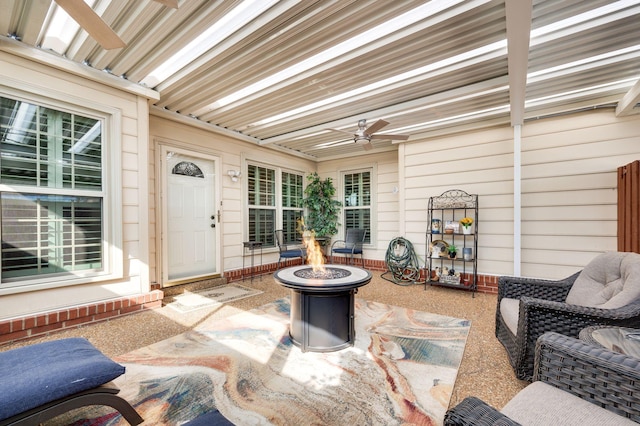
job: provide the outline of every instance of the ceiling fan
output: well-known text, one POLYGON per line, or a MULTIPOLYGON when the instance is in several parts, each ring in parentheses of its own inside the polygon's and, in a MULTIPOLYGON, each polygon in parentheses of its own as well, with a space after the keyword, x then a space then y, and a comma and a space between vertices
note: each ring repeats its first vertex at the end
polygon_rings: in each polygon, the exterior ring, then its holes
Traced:
POLYGON ((328 129, 328 130, 341 133, 346 133, 352 136, 355 143, 363 146, 366 151, 374 148, 370 141, 374 139, 383 140, 385 139, 390 140, 406 140, 410 137, 408 135, 388 134, 380 134, 376 132, 389 124, 387 121, 380 119, 367 128, 366 123, 366 119, 362 119, 358 121, 358 129, 353 133, 337 129, 328 129))
MULTIPOLYGON (((54 0, 60 7, 86 31, 95 40, 106 50, 121 48, 127 46, 124 42, 100 16, 83 0, 54 0)), ((169 7, 176 9, 178 8, 178 0, 154 0, 169 7)))

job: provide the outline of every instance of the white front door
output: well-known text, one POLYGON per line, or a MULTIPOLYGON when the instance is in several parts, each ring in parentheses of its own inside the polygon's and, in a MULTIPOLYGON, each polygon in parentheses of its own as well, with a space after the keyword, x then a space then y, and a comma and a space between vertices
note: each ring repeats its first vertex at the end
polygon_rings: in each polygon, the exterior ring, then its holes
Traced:
POLYGON ((218 225, 216 193, 217 159, 173 148, 162 147, 163 169, 163 186, 164 190, 163 205, 163 260, 164 285, 170 285, 172 281, 184 281, 191 278, 219 274, 218 262, 218 225))

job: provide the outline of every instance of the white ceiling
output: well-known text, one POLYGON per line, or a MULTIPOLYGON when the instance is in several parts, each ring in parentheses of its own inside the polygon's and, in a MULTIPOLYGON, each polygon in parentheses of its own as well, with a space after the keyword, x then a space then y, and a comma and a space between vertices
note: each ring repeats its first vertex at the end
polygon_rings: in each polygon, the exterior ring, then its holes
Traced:
MULTIPOLYGON (((367 119, 370 124, 381 117, 390 123, 381 133, 408 134, 411 140, 493 125, 520 124, 527 120, 588 108, 609 107, 619 115, 640 113, 640 1, 564 0, 455 1, 451 0, 262 0, 229 19, 242 0, 179 0, 177 10, 152 0, 95 0, 93 7, 128 46, 106 51, 84 31, 67 23, 68 40, 53 38, 52 28, 57 5, 50 0, 1 0, 0 7, 0 50, 51 61, 71 61, 109 74, 130 85, 147 85, 159 94, 151 113, 169 116, 317 161, 363 154, 363 148, 326 128, 356 131, 358 119, 367 119), (157 79, 157 68, 215 24, 214 32, 195 43, 199 57, 157 79), (226 19, 238 27, 228 31, 222 24, 226 19)), ((397 145, 388 140, 373 140, 374 151, 396 150, 397 145)))

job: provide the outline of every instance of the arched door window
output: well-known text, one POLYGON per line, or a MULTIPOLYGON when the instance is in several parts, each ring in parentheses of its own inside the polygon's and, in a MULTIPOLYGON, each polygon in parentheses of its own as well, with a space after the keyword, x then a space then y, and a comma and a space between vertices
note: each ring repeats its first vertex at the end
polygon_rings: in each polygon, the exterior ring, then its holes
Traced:
POLYGON ((204 178, 204 174, 198 166, 192 162, 182 161, 174 166, 172 170, 172 174, 188 176, 199 178, 204 178))

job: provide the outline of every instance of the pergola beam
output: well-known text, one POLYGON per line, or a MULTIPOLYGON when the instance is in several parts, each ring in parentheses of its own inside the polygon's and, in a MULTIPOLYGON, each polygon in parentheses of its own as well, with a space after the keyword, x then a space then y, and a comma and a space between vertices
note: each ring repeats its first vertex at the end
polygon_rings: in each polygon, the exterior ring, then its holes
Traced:
POLYGON ((616 111, 616 116, 625 116, 640 113, 640 108, 633 108, 640 103, 640 79, 635 84, 623 97, 619 102, 616 111))
POLYGON ((530 38, 532 11, 532 0, 524 0, 520 1, 505 1, 506 25, 508 57, 509 90, 511 113, 511 126, 521 125, 524 119, 526 92, 528 60, 530 42, 530 38))

